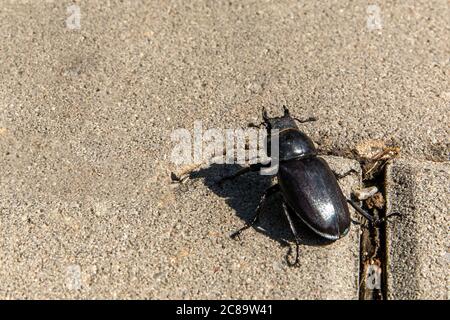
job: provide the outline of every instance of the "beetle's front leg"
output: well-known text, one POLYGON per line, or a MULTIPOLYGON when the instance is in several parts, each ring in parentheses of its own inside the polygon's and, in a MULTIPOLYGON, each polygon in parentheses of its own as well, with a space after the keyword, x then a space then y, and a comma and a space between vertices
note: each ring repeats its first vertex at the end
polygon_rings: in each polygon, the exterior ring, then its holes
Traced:
POLYGON ((219 185, 222 185, 225 181, 232 180, 244 174, 251 172, 259 171, 261 168, 266 167, 270 167, 270 162, 269 164, 265 164, 257 163, 258 164, 253 164, 247 167, 245 167, 239 170, 233 174, 228 176, 226 176, 220 179, 218 182, 219 185))
MULTIPOLYGON (((207 164, 214 164, 215 156, 206 161, 189 165, 182 169, 179 173, 171 172, 170 176, 173 183, 183 183, 188 180, 191 173, 197 170, 201 167, 207 164)), ((228 177, 222 179, 217 183, 221 184, 224 180, 230 180, 240 175, 253 171, 257 171, 261 168, 267 166, 260 164, 250 165, 250 168, 244 168, 232 175, 228 177)), ((245 150, 249 150, 249 145, 246 143, 244 146, 245 150)), ((222 154, 218 157, 227 155, 225 148, 222 154)), ((235 157, 234 162, 238 161, 235 157)))
POLYGON ((280 188, 278 184, 275 184, 267 189, 262 196, 257 207, 255 211, 255 214, 250 223, 248 223, 240 229, 234 232, 229 236, 233 239, 234 239, 240 235, 243 231, 255 225, 258 221, 260 216, 261 208, 266 199, 271 196, 280 191, 280 188))

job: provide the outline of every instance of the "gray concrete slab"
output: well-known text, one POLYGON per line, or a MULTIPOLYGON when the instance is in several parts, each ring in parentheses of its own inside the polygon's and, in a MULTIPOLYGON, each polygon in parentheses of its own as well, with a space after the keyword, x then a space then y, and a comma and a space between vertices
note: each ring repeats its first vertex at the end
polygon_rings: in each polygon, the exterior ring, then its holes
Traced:
POLYGON ((403 216, 399 219, 395 218, 390 221, 387 231, 388 249, 388 298, 393 299, 448 299, 449 295, 449 239, 448 235, 450 223, 448 193, 448 184, 450 173, 450 167, 448 163, 419 162, 408 160, 398 160, 388 167, 387 177, 388 207, 390 212, 401 212, 403 216))
MULTIPOLYGON (((5 297, 228 297, 281 297, 281 288, 288 297, 332 297, 353 298, 356 275, 344 279, 354 267, 354 238, 350 237, 334 246, 341 258, 327 249, 306 248, 302 259, 318 263, 295 274, 281 266, 274 266, 284 253, 275 242, 257 233, 255 242, 230 243, 224 234, 240 224, 233 208, 197 181, 188 192, 178 195, 170 188, 169 173, 178 168, 168 161, 173 145, 169 138, 173 129, 185 127, 191 130, 195 121, 201 120, 205 128, 243 127, 259 120, 261 106, 266 105, 272 113, 280 112, 280 104, 288 104, 295 115, 320 117, 318 122, 305 124, 303 128, 326 152, 345 155, 360 142, 369 139, 383 139, 400 146, 404 155, 425 159, 444 160, 447 156, 448 120, 448 67, 449 37, 447 0, 396 4, 378 1, 381 29, 368 28, 367 21, 373 18, 366 1, 335 1, 323 3, 290 1, 215 2, 203 1, 75 1, 81 12, 80 29, 70 29, 65 21, 74 14, 64 1, 4 0, 0 12, 0 35, 2 39, 0 54, 0 209, 0 296, 5 297), (254 262, 280 273, 279 280, 256 278, 262 275, 254 262), (66 289, 78 287, 77 273, 83 278, 81 291, 66 289), (297 287, 285 287, 293 277, 297 287), (246 279, 234 293, 231 288, 246 279), (325 272, 320 276, 310 271, 315 269, 325 272)), ((237 205, 244 212, 249 212, 256 201, 256 193, 250 202, 244 201, 243 192, 237 205)))
MULTIPOLYGON (((281 210, 279 198, 275 197, 268 201, 260 226, 266 231, 249 230, 240 241, 231 240, 228 235, 250 218, 262 192, 270 180, 259 181, 256 174, 241 178, 234 184, 229 184, 221 188, 212 187, 211 183, 220 175, 230 170, 214 166, 200 170, 195 179, 188 181, 182 187, 168 188, 158 204, 152 194, 142 194, 128 199, 102 196, 94 193, 88 198, 69 201, 50 194, 40 197, 16 193, 14 187, 6 188, 12 181, 2 185, 2 202, 0 220, 2 239, 0 246, 0 297, 5 298, 217 298, 358 299, 359 228, 353 228, 347 237, 329 246, 317 246, 309 232, 300 224, 305 245, 301 249, 301 268, 289 268, 284 259, 288 248, 282 245, 282 239, 293 240, 281 210)), ((339 172, 345 172, 359 165, 353 161, 327 156, 331 166, 339 172)), ((348 196, 351 187, 358 184, 358 175, 353 174, 340 181, 348 196)))

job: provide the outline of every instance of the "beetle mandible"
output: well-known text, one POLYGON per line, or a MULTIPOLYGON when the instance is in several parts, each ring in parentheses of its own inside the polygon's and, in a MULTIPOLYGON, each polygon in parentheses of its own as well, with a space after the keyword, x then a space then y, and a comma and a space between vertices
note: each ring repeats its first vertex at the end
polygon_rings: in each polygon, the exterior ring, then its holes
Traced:
MULTIPOLYGON (((300 237, 294 223, 294 217, 300 218, 317 236, 331 241, 335 241, 345 236, 350 230, 351 221, 348 203, 359 213, 365 217, 373 226, 378 226, 394 213, 380 219, 376 219, 357 205, 354 201, 345 197, 337 181, 340 177, 335 174, 324 159, 318 156, 318 152, 310 138, 299 129, 296 122, 302 123, 317 120, 313 118, 302 120, 292 117, 287 107, 283 105, 284 111, 283 116, 270 118, 263 107, 263 121, 261 125, 267 129, 267 145, 276 137, 279 145, 277 183, 271 186, 264 192, 256 209, 253 219, 243 227, 230 236, 235 239, 242 231, 255 225, 259 220, 262 204, 268 197, 277 193, 281 193, 283 210, 295 239, 296 247, 296 253, 295 262, 289 265, 299 265, 299 253, 300 237), (277 136, 271 134, 276 129, 277 136)), ((257 163, 244 168, 232 175, 222 178, 219 183, 233 179, 248 172, 257 171, 264 167, 269 167, 271 163, 265 164, 257 163)))

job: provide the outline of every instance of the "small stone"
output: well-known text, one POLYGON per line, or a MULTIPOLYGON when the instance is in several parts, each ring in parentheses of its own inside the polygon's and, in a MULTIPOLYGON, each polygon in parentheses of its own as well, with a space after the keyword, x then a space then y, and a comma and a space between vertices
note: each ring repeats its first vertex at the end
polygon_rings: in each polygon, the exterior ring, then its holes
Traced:
POLYGON ((377 193, 378 192, 378 188, 376 186, 372 186, 370 187, 361 189, 353 190, 353 194, 356 196, 359 201, 365 200, 371 197, 377 193))

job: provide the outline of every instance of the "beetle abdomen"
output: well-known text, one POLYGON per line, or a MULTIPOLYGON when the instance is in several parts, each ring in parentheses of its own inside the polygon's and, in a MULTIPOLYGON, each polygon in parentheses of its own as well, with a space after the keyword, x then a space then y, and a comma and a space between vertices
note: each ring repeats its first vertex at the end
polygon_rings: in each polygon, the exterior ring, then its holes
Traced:
POLYGON ((326 238, 332 240, 336 240, 342 237, 348 233, 350 225, 350 216, 347 204, 335 177, 325 160, 318 157, 311 157, 304 159, 296 159, 280 163, 278 174, 278 181, 283 192, 285 200, 288 204, 296 213, 313 231, 326 238))

